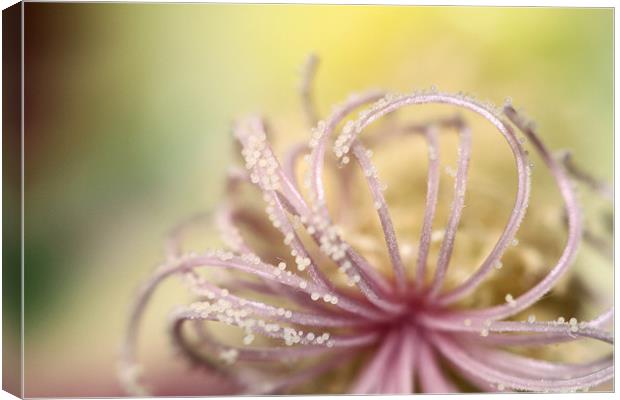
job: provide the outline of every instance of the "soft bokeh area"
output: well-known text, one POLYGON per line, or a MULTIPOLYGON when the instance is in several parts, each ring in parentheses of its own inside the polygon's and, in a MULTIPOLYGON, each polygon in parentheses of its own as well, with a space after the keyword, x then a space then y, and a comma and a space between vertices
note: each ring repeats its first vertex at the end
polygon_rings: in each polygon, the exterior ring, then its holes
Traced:
MULTIPOLYGON (((138 285, 163 258, 162 240, 167 230, 191 214, 211 209, 221 194, 225 170, 233 159, 230 121, 237 115, 257 110, 272 118, 274 127, 290 139, 305 135, 298 91, 301 64, 310 51, 322 59, 315 86, 318 109, 324 114, 351 92, 375 86, 403 92, 437 86, 440 90, 467 92, 500 105, 507 96, 536 121, 549 147, 573 149, 576 160, 593 174, 611 181, 613 158, 613 12, 609 9, 266 5, 153 4, 55 4, 27 3, 25 22, 26 187, 25 210, 25 396, 122 396, 116 374, 117 358, 130 302, 138 285)), ((173 353, 165 333, 167 312, 175 303, 186 301, 172 281, 150 307, 141 341, 141 354, 158 394, 186 395, 225 392, 225 388, 190 367, 173 353)))

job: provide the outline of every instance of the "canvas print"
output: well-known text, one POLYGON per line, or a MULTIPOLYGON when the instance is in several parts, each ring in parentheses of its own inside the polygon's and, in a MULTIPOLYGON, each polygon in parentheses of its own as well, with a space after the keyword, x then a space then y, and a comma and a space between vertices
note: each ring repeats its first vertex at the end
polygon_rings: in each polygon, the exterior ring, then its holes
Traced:
POLYGON ((613 391, 614 366, 613 297, 613 10, 604 8, 556 8, 218 4, 98 4, 26 3, 24 10, 24 304, 4 311, 4 320, 17 324, 23 311, 23 374, 4 363, 5 379, 23 380, 24 397, 384 394, 613 391))

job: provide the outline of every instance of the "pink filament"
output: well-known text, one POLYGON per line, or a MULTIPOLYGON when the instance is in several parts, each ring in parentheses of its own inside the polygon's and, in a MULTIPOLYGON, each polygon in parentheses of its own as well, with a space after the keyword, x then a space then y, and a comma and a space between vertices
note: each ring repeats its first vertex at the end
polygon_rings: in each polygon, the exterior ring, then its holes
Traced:
MULTIPOLYGON (((528 138, 551 172, 564 200, 568 223, 567 243, 557 263, 539 283, 510 303, 478 310, 449 310, 450 306, 477 288, 492 270, 514 238, 527 209, 530 187, 529 170, 525 153, 511 126, 489 109, 467 98, 440 93, 427 93, 381 99, 384 94, 373 92, 348 99, 326 122, 317 124, 318 135, 309 146, 297 145, 288 152, 282 167, 267 142, 258 151, 274 165, 248 162, 249 173, 234 173, 229 181, 229 192, 240 182, 254 181, 269 204, 271 217, 293 253, 309 261, 307 279, 264 262, 254 254, 235 226, 235 210, 226 205, 215 212, 216 222, 231 253, 219 252, 182 255, 180 243, 184 229, 192 220, 172 232, 166 246, 167 261, 140 289, 132 310, 122 352, 122 365, 128 369, 137 363, 136 347, 140 320, 153 291, 166 278, 177 274, 188 278, 191 292, 198 297, 225 303, 228 310, 258 319, 280 323, 284 327, 337 329, 326 341, 318 342, 312 336, 301 333, 295 345, 266 347, 228 346, 208 334, 202 321, 224 322, 272 340, 286 340, 290 331, 269 329, 264 325, 247 326, 219 310, 179 306, 171 316, 172 339, 191 360, 209 366, 213 363, 197 350, 203 347, 210 352, 235 351, 237 361, 278 363, 285 359, 303 360, 310 357, 332 357, 287 376, 273 377, 243 366, 237 371, 246 378, 237 381, 249 394, 280 392, 307 381, 349 360, 359 351, 374 346, 378 349, 361 368, 351 388, 352 393, 414 393, 417 379, 422 391, 440 393, 456 392, 458 388, 441 370, 438 355, 450 362, 461 375, 484 390, 508 389, 538 391, 584 389, 613 378, 613 366, 610 358, 579 364, 560 364, 519 356, 494 347, 509 345, 527 346, 590 338, 613 344, 613 335, 601 329, 613 319, 613 308, 591 321, 578 326, 553 322, 498 321, 512 316, 533 304, 548 292, 572 263, 582 234, 580 211, 566 172, 552 157, 537 135, 510 106, 503 113, 528 138), (429 161, 426 203, 417 262, 415 287, 409 285, 392 220, 373 165, 358 135, 370 124, 404 106, 429 103, 449 104, 475 112, 490 122, 505 139, 513 154, 517 173, 517 191, 512 212, 496 244, 476 271, 461 285, 445 293, 441 293, 452 252, 464 203, 471 144, 470 130, 459 121, 459 151, 454 196, 432 283, 428 291, 424 288, 433 221, 438 199, 439 165, 437 138, 434 128, 421 127, 428 141, 429 161), (377 104, 362 112, 354 124, 355 133, 347 143, 365 175, 377 210, 395 279, 394 287, 360 254, 336 234, 333 242, 344 249, 342 257, 332 259, 339 267, 350 264, 349 277, 358 275, 356 294, 337 286, 317 265, 317 259, 302 243, 292 218, 304 221, 303 227, 319 246, 332 225, 327 208, 322 178, 326 146, 337 126, 355 109, 376 100, 377 104), (296 161, 310 149, 310 199, 304 199, 295 174, 296 161), (231 274, 221 287, 200 277, 198 269, 206 267, 243 273, 260 280, 253 281, 231 274), (197 345, 190 343, 181 330, 188 321, 194 321, 199 337, 197 345), (294 303, 297 308, 288 310, 268 304, 268 298, 294 303), (260 294, 260 301, 230 293, 227 289, 260 294), (410 303, 409 288, 415 288, 415 301, 410 303)), ((252 132, 267 137, 261 118, 249 118, 246 123, 237 125, 235 131, 246 155, 254 150, 252 132)), ((304 102, 309 120, 317 120, 308 90, 304 102)))

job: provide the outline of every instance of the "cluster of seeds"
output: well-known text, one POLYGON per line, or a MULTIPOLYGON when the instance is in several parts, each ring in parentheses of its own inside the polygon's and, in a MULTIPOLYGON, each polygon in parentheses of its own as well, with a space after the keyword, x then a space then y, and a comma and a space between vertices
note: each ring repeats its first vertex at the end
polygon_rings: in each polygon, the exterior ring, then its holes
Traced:
MULTIPOLYGON (((236 326, 244 330, 243 345, 251 345, 255 338, 255 332, 261 332, 269 336, 282 339, 287 346, 298 344, 306 344, 325 345, 331 347, 334 343, 327 331, 320 334, 311 331, 305 332, 260 318, 253 315, 253 309, 249 307, 236 307, 235 301, 220 298, 211 302, 207 301, 195 302, 186 308, 180 308, 173 317, 194 320, 212 320, 221 322, 231 326, 236 326)), ((292 318, 292 311, 279 307, 268 311, 275 317, 292 318)))
POLYGON ((559 325, 563 325, 568 326, 570 331, 574 333, 579 331, 579 329, 582 329, 587 327, 588 323, 585 321, 578 322, 578 321, 575 317, 570 318, 568 322, 565 321, 564 317, 559 317, 557 321, 554 322, 554 324, 559 325))
MULTIPOLYGON (((262 262, 258 256, 252 253, 246 253, 238 257, 230 252, 218 250, 214 251, 209 251, 199 256, 194 253, 180 257, 172 265, 197 258, 212 258, 226 262, 233 262, 240 260, 248 265, 258 269, 259 272, 272 275, 283 283, 291 287, 296 288, 308 293, 313 301, 321 299, 327 303, 334 305, 338 304, 339 300, 337 296, 326 292, 311 284, 307 281, 294 274, 290 271, 286 270, 287 266, 285 262, 280 262, 277 267, 262 262)), ((189 273, 186 277, 186 281, 192 289, 201 295, 211 299, 216 298, 214 292, 203 288, 207 282, 203 278, 189 273)), ((228 297, 228 291, 222 288, 218 296, 228 297)), ((170 268, 170 265, 165 265, 161 268, 170 268)), ((301 261, 305 264, 308 261, 301 261)))
POLYGON ((297 330, 293 328, 288 327, 283 329, 283 338, 287 346, 292 346, 296 344, 308 344, 325 345, 328 347, 333 347, 334 341, 330 340, 330 334, 326 332, 320 335, 312 332, 305 332, 301 330, 297 330))
POLYGON ((316 127, 311 129, 311 137, 308 145, 310 149, 314 149, 318 145, 320 141, 323 137, 325 135, 326 125, 325 121, 320 121, 319 120, 316 127))
MULTIPOLYGON (((322 216, 319 212, 314 212, 311 218, 304 216, 295 216, 296 223, 305 227, 307 232, 312 235, 318 235, 318 242, 321 253, 325 255, 338 264, 339 271, 347 275, 349 279, 349 285, 352 286, 361 281, 361 276, 355 272, 352 263, 347 257, 348 245, 340 239, 340 233, 338 227, 330 223, 329 219, 322 216)), ((305 269, 307 261, 300 259, 302 265, 301 270, 305 269)), ((334 297, 330 302, 333 304, 338 300, 334 297)))
POLYGON ((246 124, 239 126, 236 132, 237 137, 243 145, 241 153, 245 160, 245 166, 250 172, 250 179, 252 183, 257 184, 266 190, 276 190, 279 188, 280 178, 276 172, 278 167, 278 163, 267 142, 267 138, 262 126, 261 121, 256 119, 251 119, 246 124))

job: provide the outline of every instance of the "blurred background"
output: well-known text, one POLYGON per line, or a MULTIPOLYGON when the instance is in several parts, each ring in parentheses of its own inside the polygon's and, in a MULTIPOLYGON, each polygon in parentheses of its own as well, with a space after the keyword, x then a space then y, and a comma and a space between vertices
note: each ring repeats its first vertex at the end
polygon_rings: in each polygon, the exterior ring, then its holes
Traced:
MULTIPOLYGON (((259 110, 300 138, 303 121, 297 89, 302 62, 311 50, 322 59, 316 81, 316 100, 322 114, 351 92, 375 86, 404 92, 436 85, 440 90, 469 92, 500 105, 507 96, 536 120, 549 147, 574 149, 575 159, 592 173, 611 182, 613 158, 613 12, 609 9, 266 5, 160 4, 56 4, 26 3, 25 30, 26 181, 25 194, 25 396, 122 396, 116 375, 117 357, 132 295, 141 281, 163 259, 162 240, 167 230, 190 214, 211 209, 221 194, 224 172, 233 158, 230 122, 236 115, 259 110)), ((219 394, 226 390, 173 355, 165 334, 165 315, 177 301, 174 283, 151 305, 140 347, 150 381, 155 381, 157 394, 219 394)))

